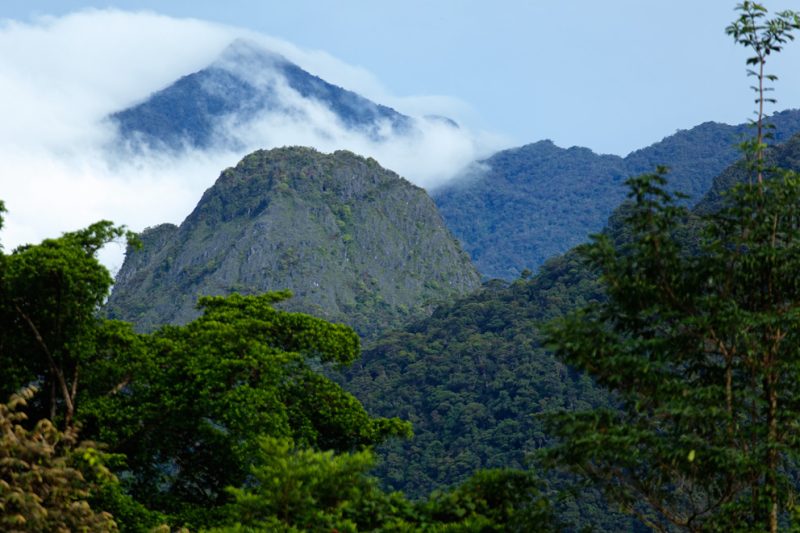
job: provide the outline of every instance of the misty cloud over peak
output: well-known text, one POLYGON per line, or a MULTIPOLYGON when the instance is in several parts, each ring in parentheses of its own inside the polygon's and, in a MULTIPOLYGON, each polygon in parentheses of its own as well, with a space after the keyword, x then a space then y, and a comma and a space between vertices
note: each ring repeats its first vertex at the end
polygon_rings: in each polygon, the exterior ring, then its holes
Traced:
POLYGON ((265 70, 273 68, 277 65, 290 62, 285 57, 262 46, 251 39, 239 37, 232 41, 222 52, 211 66, 227 69, 244 77, 254 70, 265 70))
MULTIPOLYGON (((27 23, 0 20, 0 158, 3 162, 0 195, 9 210, 0 240, 6 250, 81 227, 104 218, 137 230, 165 222, 180 223, 223 169, 234 165, 250 150, 292 145, 311 146, 325 153, 343 149, 371 157, 420 186, 430 188, 448 180, 471 161, 501 147, 497 137, 474 133, 427 114, 455 116, 464 105, 452 98, 433 96, 392 96, 366 69, 348 64, 323 51, 303 49, 291 43, 250 31, 193 19, 178 19, 153 13, 112 10, 87 10, 60 17, 46 17, 27 23), (204 96, 204 113, 194 113, 196 103, 173 92, 176 101, 163 106, 167 113, 149 115, 146 120, 121 126, 113 119, 144 105, 182 84, 204 96), (120 134, 130 146, 138 143, 138 150, 119 149, 120 134), (155 138, 173 149, 163 150, 147 143, 155 138), (229 98, 239 90, 240 99, 229 98), (191 136, 200 132, 199 142, 191 136)), ((122 245, 104 259, 113 268, 121 264, 122 245)))
MULTIPOLYGON (((248 39, 238 38, 225 48, 218 59, 202 70, 182 77, 170 86, 157 92, 141 103, 111 115, 112 122, 117 126, 121 139, 133 147, 142 144, 151 149, 171 149, 229 147, 240 150, 253 149, 270 142, 270 138, 250 137, 251 133, 264 130, 251 128, 253 122, 274 120, 276 114, 301 126, 311 125, 318 131, 333 139, 340 137, 338 128, 362 134, 374 142, 391 141, 393 135, 409 134, 417 121, 386 106, 377 104, 353 92, 329 83, 294 64, 281 55, 267 49, 248 39), (310 108, 320 106, 333 114, 334 121, 310 108)), ((319 139, 311 138, 309 144, 318 143, 319 139)))

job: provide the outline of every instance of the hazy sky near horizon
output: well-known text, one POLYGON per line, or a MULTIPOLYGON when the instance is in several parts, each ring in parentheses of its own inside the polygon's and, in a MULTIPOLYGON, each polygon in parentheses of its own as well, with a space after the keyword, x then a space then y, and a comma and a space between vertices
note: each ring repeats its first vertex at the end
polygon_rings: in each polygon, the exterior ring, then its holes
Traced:
MULTIPOLYGON (((248 29, 285 40, 307 51, 320 50, 372 74, 385 92, 398 97, 443 96, 463 103, 459 119, 471 126, 507 136, 510 144, 522 144, 548 138, 563 146, 582 145, 602 153, 624 154, 648 145, 681 128, 688 128, 707 120, 735 123, 750 119, 752 99, 745 74, 745 49, 735 45, 723 30, 734 17, 735 0, 605 0, 497 0, 380 1, 368 0, 217 1, 205 0, 5 0, 0 6, 0 18, 29 22, 41 16, 57 16, 92 7, 154 12, 179 18, 190 17, 248 29)), ((777 85, 778 109, 800 106, 800 44, 794 43, 770 65, 781 78, 777 85)), ((798 0, 776 0, 766 3, 771 11, 800 7, 798 0)))
MULTIPOLYGON (((427 189, 450 178, 471 161, 499 149, 551 138, 559 147, 586 146, 597 152, 623 155, 708 120, 739 124, 752 116, 753 98, 745 72, 746 51, 723 32, 734 16, 735 2, 724 0, 494 0, 381 1, 371 0, 214 1, 206 0, 1 0, 0 11, 0 195, 8 209, 0 242, 6 249, 78 228, 100 219, 111 219, 136 231, 164 222, 180 223, 223 169, 236 163, 243 154, 220 151, 113 161, 103 147, 112 134, 104 118, 210 63, 236 37, 253 38, 324 79, 411 115, 440 114, 454 118, 464 127, 455 133, 431 127, 416 140, 376 144, 351 136, 318 109, 309 109, 322 121, 315 124, 261 124, 273 138, 253 136, 259 147, 302 144, 329 151, 343 147, 371 157, 427 189)), ((794 42, 767 67, 778 76, 775 110, 800 107, 800 42, 794 42)), ((769 1, 770 10, 800 8, 800 0, 769 1)), ((122 263, 119 248, 104 260, 113 270, 122 263)))

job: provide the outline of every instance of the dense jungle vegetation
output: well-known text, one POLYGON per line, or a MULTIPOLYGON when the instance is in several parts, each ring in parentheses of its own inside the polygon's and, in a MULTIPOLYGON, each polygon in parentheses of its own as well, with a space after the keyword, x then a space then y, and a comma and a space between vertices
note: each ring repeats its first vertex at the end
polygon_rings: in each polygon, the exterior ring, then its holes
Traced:
POLYGON ((800 27, 800 14, 788 10, 771 16, 759 3, 743 2, 727 32, 749 51, 758 111, 752 139, 741 144, 744 159, 718 178, 705 200, 692 210, 668 186, 665 167, 627 180, 628 198, 592 242, 548 263, 535 278, 526 273, 513 283, 493 282, 404 329, 380 337, 361 355, 360 339, 351 327, 276 308, 289 292, 200 297, 200 315, 184 325, 164 325, 144 334, 101 313, 113 280, 95 256, 103 245, 120 238, 138 247, 137 236, 107 221, 0 254, 0 395, 9 401, 0 405, 0 529, 11 531, 431 531, 553 531, 584 527, 700 531, 776 531, 797 526, 800 384, 800 138, 770 149, 763 111, 774 76, 763 69, 768 56, 781 50, 800 27))

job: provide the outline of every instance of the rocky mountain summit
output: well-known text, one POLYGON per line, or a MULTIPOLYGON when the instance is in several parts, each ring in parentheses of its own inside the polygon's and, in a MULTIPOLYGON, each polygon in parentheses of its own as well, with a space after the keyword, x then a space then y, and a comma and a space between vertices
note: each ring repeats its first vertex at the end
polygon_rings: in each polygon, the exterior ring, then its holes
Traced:
POLYGON ((108 303, 109 315, 135 323, 143 331, 164 323, 183 323, 199 314, 194 306, 197 296, 236 293, 249 294, 288 288, 295 294, 284 306, 354 326, 360 334, 367 337, 430 308, 436 302, 469 292, 479 285, 479 276, 468 257, 444 225, 431 199, 420 189, 373 161, 342 150, 328 155, 306 148, 292 147, 251 153, 234 168, 225 169, 181 226, 165 224, 143 231, 141 250, 129 249, 108 303))

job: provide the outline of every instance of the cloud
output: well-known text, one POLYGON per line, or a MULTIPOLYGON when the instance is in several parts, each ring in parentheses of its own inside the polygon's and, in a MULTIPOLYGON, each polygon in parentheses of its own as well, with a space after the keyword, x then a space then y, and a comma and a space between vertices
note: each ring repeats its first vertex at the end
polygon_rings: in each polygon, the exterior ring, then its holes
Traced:
POLYGON ((235 34, 235 29, 194 20, 178 20, 150 13, 132 13, 90 10, 58 18, 41 18, 31 25, 5 20, 0 27, 0 111, 4 117, 0 133, 0 141, 4 146, 10 142, 64 149, 95 141, 105 132, 97 130, 97 122, 108 112, 128 105, 174 80, 177 75, 199 69, 212 60, 218 52, 235 34))
MULTIPOLYGON (((345 128, 326 107, 303 99, 286 86, 282 96, 301 112, 293 116, 264 114, 244 127, 228 124, 231 133, 240 140, 246 150, 189 151, 178 156, 150 153, 121 160, 111 159, 106 149, 114 132, 105 117, 110 113, 128 107, 183 76, 209 65, 232 40, 243 37, 256 41, 321 78, 412 115, 432 113, 449 114, 458 120, 466 105, 448 97, 392 97, 366 69, 350 65, 324 52, 304 50, 284 41, 249 31, 192 19, 178 19, 147 12, 90 9, 58 18, 44 17, 29 23, 0 20, 0 160, 2 167, 0 195, 9 211, 0 241, 6 250, 79 228, 100 219, 109 219, 138 231, 163 222, 180 223, 224 168, 235 165, 249 150, 289 145, 310 145, 322 151, 346 149, 369 156, 421 186, 430 188, 452 177, 459 169, 504 143, 501 138, 454 128, 439 120, 419 118, 416 130, 409 136, 391 138, 390 142, 377 142, 345 128)), ((110 247, 101 257, 112 270, 122 263, 122 247, 110 247)))
POLYGON ((421 187, 432 189, 451 178, 477 157, 484 155, 489 146, 493 147, 502 141, 489 135, 482 137, 455 125, 452 121, 432 116, 416 116, 411 130, 396 132, 388 120, 379 126, 378 135, 345 126, 332 110, 320 102, 303 97, 288 85, 282 77, 276 78, 275 71, 261 71, 258 75, 248 77, 252 85, 270 87, 276 101, 280 102, 280 111, 268 110, 243 124, 237 117, 225 123, 217 123, 217 130, 223 138, 230 139, 242 146, 245 153, 264 147, 299 145, 313 146, 324 152, 346 149, 378 160, 382 165, 395 171, 421 187))

